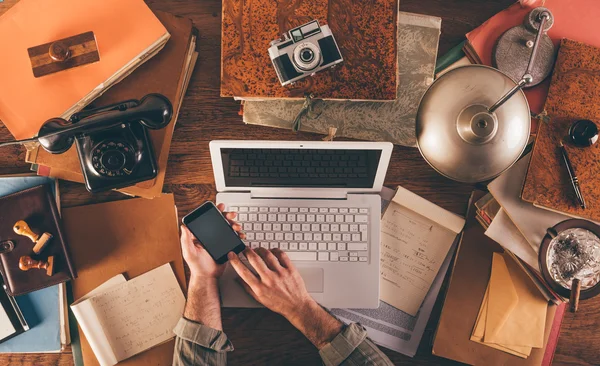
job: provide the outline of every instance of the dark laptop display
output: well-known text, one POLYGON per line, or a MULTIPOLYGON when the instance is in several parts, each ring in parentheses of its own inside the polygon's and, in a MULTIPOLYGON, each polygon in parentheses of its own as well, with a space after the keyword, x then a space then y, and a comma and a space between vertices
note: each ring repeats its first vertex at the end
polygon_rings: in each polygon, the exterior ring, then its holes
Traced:
POLYGON ((325 149, 278 149, 247 148, 239 149, 223 148, 221 152, 225 182, 228 187, 286 187, 309 188, 372 188, 381 156, 381 150, 325 149))

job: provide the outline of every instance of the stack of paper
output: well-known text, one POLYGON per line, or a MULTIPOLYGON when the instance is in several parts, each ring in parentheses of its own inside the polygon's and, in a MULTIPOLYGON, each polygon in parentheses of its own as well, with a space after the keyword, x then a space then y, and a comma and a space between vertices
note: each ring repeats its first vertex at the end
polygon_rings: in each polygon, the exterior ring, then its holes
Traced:
POLYGON ((545 321, 548 303, 530 279, 521 269, 515 261, 505 254, 494 253, 493 256, 490 280, 471 336, 471 340, 525 359, 531 354, 532 348, 543 348, 544 344, 545 321))

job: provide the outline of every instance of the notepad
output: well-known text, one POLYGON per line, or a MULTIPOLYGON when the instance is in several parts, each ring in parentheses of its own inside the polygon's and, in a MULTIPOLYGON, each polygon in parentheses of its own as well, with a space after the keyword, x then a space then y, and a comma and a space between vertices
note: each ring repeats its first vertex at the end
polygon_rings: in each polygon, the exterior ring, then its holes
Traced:
POLYGON ((464 225, 464 219, 442 208, 399 186, 395 195, 382 218, 381 229, 381 275, 380 294, 381 300, 413 316, 417 314, 421 305, 431 286, 457 234, 461 232, 464 225))
POLYGON ((117 275, 74 303, 71 307, 101 366, 111 366, 164 342, 174 337, 173 329, 182 315, 185 304, 185 298, 170 265, 168 263, 126 282, 124 275, 117 275))

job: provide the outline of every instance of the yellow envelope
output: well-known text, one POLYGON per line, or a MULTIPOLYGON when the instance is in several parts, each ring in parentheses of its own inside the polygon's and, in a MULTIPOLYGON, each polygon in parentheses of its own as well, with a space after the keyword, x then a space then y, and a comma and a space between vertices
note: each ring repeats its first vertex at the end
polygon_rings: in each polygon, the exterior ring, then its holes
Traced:
POLYGON ((492 268, 488 287, 489 293, 488 308, 485 326, 484 342, 501 343, 496 340, 495 336, 502 328, 519 302, 519 298, 510 274, 503 257, 498 253, 493 253, 492 268))
POLYGON ((532 348, 524 346, 508 346, 492 343, 485 343, 483 339, 485 331, 485 324, 487 316, 489 296, 489 286, 488 286, 478 315, 474 329, 470 338, 470 340, 502 351, 525 359, 530 355, 532 348))
MULTIPOLYGON (((508 316, 500 328, 488 328, 489 322, 486 325, 484 341, 498 344, 507 345, 527 346, 537 348, 542 348, 544 341, 545 322, 548 303, 535 285, 525 272, 521 269, 514 259, 506 254, 502 256, 498 254, 493 254, 504 262, 505 266, 508 270, 515 291, 518 296, 518 301, 516 306, 508 313, 508 316)), ((490 294, 488 312, 488 321, 492 308, 492 294, 494 290, 490 280, 490 294)), ((492 276, 495 276, 494 271, 494 267, 492 271, 492 276)), ((497 306, 495 311, 501 311, 497 306)), ((506 312, 501 315, 504 319, 506 312)))

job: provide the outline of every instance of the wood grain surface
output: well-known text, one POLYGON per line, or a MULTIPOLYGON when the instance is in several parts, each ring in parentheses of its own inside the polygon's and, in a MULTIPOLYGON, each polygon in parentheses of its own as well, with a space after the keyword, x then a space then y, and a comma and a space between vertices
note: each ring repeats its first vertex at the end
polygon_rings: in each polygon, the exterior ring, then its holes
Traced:
POLYGON ((278 1, 266 0, 253 1, 223 0, 222 53, 223 67, 221 71, 221 95, 246 97, 287 97, 302 98, 305 93, 312 94, 317 98, 368 100, 396 100, 396 36, 397 0, 293 0, 278 1), (333 69, 307 77, 282 89, 268 52, 271 42, 293 28, 316 19, 321 25, 328 24, 337 43, 344 61, 333 69))
MULTIPOLYGON (((188 92, 185 98, 174 136, 164 190, 175 194, 180 216, 185 214, 205 200, 215 198, 215 190, 208 148, 209 141, 215 139, 321 140, 322 136, 308 133, 295 134, 289 131, 243 124, 239 112, 239 104, 231 99, 220 97, 220 72, 221 2, 217 0, 149 0, 155 8, 193 19, 199 31, 198 48, 200 55, 188 92)), ((243 309, 233 310, 226 309, 223 313, 225 330, 237 349, 229 355, 229 365, 320 365, 320 360, 317 352, 305 338, 281 317, 266 310, 243 309)), ((439 175, 424 162, 416 149, 395 146, 385 185, 390 187, 399 184, 445 208, 459 214, 465 214, 468 199, 473 186, 453 182, 439 175)), ((496 13, 512 4, 515 0, 401 0, 400 10, 443 17, 440 56, 462 40, 466 33, 496 13)), ((600 302, 595 299, 581 302, 579 312, 565 316, 555 360, 555 365, 589 365, 600 364, 600 302)), ((431 355, 431 343, 442 305, 439 297, 416 357, 412 359, 384 349, 395 364, 429 365, 450 365, 457 364, 431 355)), ((114 192, 92 195, 79 184, 61 181, 61 198, 64 207, 127 198, 121 194, 114 192)), ((0 365, 72 365, 72 355, 69 351, 59 354, 0 355, 0 365)), ((28 167, 24 162, 25 150, 19 147, 8 147, 0 152, 0 174, 27 173, 28 167)), ((12 140, 11 134, 4 128, 0 128, 0 141, 12 140)), ((1 14, 18 0, 5 0, 0 6, 1 14)))

